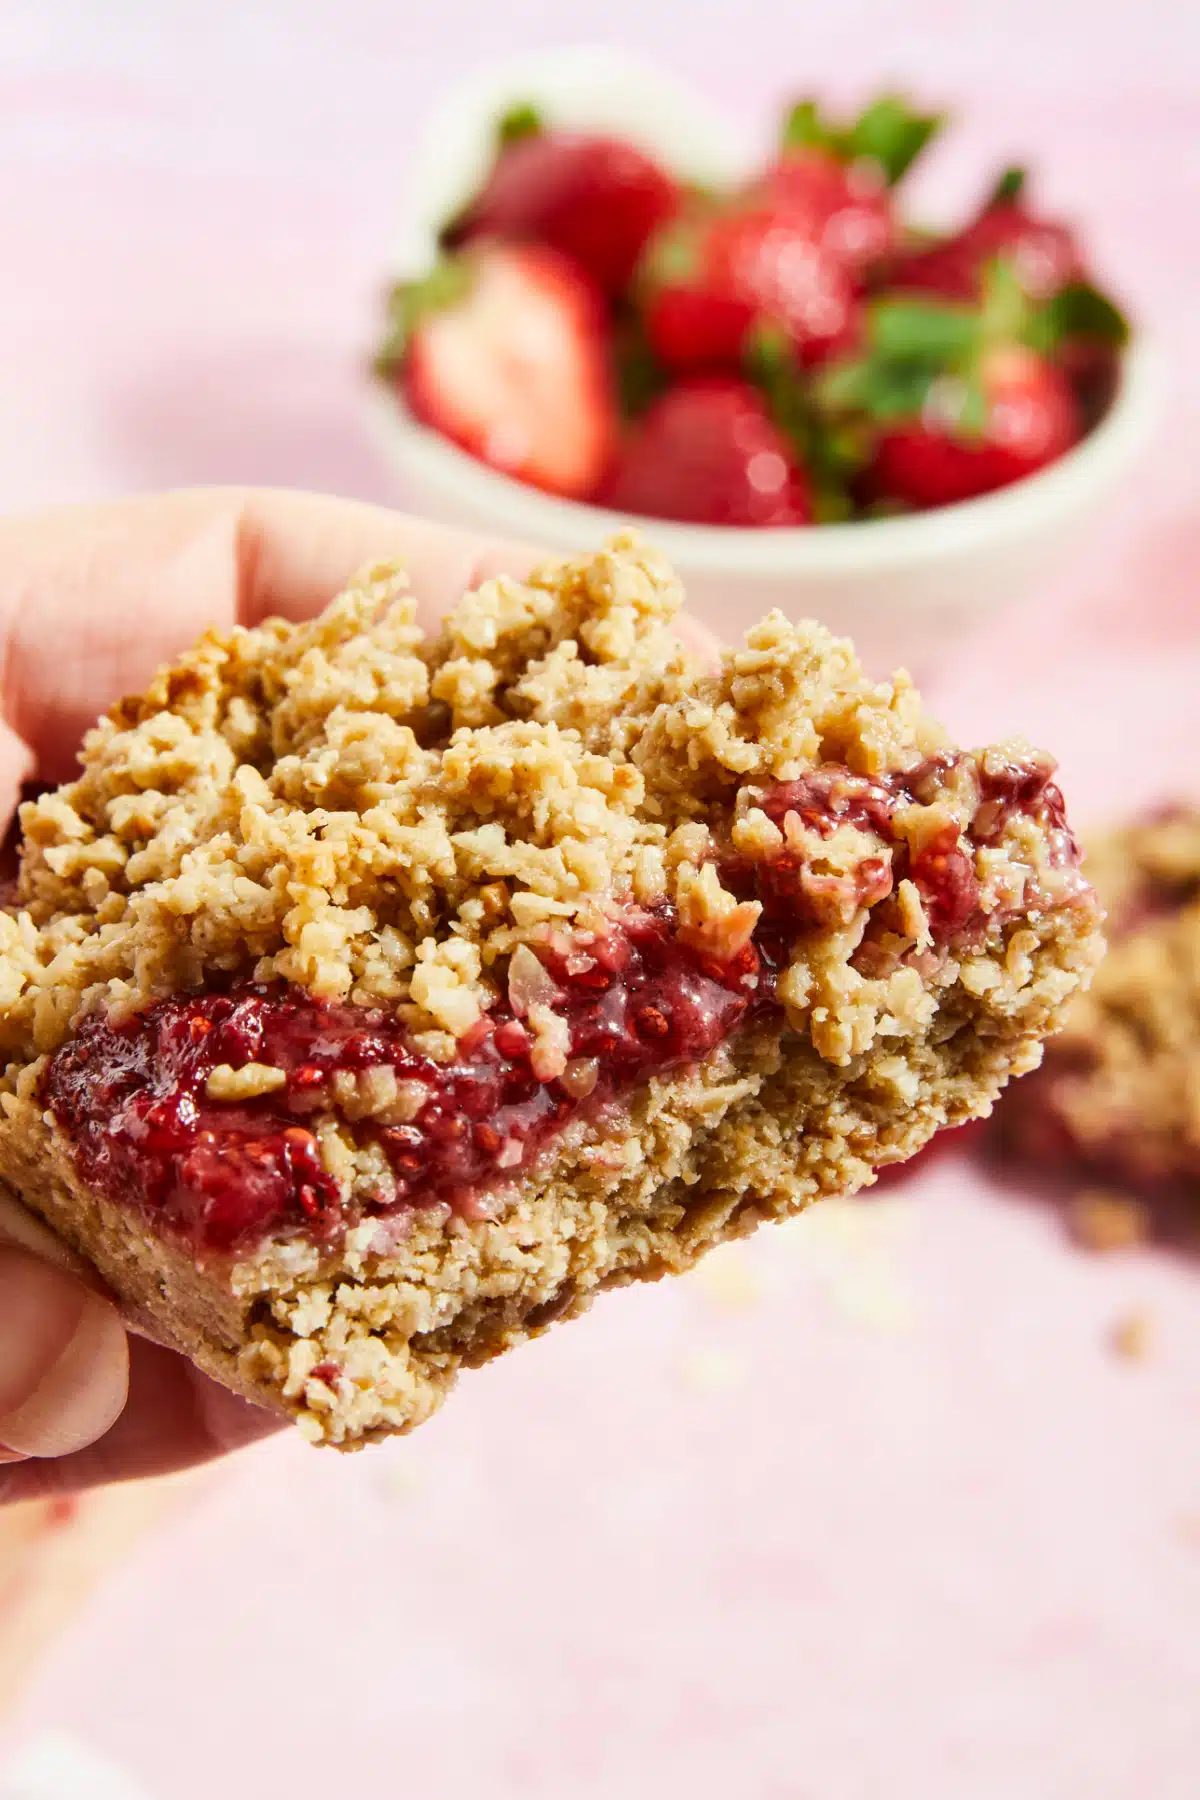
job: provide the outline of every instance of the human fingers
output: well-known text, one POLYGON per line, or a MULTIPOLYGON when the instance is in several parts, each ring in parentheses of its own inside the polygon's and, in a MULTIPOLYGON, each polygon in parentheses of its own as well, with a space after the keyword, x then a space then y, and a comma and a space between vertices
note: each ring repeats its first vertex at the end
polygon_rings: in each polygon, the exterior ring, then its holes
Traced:
MULTIPOLYGON (((532 546, 470 534, 363 503, 284 490, 208 489, 137 498, 110 505, 68 508, 0 523, 0 642, 5 646, 0 704, 0 812, 9 813, 21 782, 32 776, 55 782, 69 773, 81 735, 116 698, 143 685, 160 663, 184 649, 208 627, 257 622, 273 613, 296 619, 313 615, 367 562, 393 556, 406 562, 423 621, 431 626, 464 591, 497 573, 524 574, 544 555, 532 546)), ((685 617, 682 629, 694 648, 712 654, 717 642, 703 627, 685 617)))
POLYGON ((0 1466, 0 1503, 76 1492, 115 1482, 160 1476, 193 1467, 246 1446, 282 1429, 283 1420, 256 1408, 203 1375, 182 1357, 146 1340, 131 1337, 129 1395, 123 1411, 107 1433, 88 1446, 58 1458, 0 1466))
POLYGON ((522 574, 537 557, 528 547, 493 542, 361 503, 281 491, 195 490, 101 506, 65 509, 0 524, 0 634, 6 646, 0 708, 6 729, 0 739, 0 777, 11 785, 35 771, 40 779, 59 780, 69 771, 81 735, 117 697, 142 685, 162 662, 187 647, 208 627, 257 622, 272 612, 299 619, 317 612, 364 563, 390 556, 405 560, 426 621, 431 623, 463 589, 501 570, 522 574))
POLYGON ((128 1353, 125 1330, 114 1306, 49 1233, 6 1195, 0 1201, 0 1460, 7 1465, 21 1460, 69 1456, 103 1436, 122 1412, 128 1384, 128 1353))

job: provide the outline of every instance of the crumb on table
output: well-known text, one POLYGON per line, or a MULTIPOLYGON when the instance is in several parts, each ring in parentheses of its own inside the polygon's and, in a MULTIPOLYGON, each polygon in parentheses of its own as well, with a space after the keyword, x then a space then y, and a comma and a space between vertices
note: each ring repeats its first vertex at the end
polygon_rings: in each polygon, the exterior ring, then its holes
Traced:
POLYGON ((1125 1360, 1139 1362, 1146 1359, 1152 1347, 1152 1322, 1149 1314, 1143 1310, 1134 1310, 1122 1316, 1113 1325, 1110 1337, 1111 1346, 1115 1354, 1125 1360))
POLYGON ((1137 1246, 1145 1241, 1148 1231, 1148 1212, 1143 1203, 1127 1195, 1106 1190, 1088 1188, 1077 1194, 1071 1204, 1069 1217, 1073 1235, 1080 1245, 1095 1252, 1105 1253, 1137 1246))

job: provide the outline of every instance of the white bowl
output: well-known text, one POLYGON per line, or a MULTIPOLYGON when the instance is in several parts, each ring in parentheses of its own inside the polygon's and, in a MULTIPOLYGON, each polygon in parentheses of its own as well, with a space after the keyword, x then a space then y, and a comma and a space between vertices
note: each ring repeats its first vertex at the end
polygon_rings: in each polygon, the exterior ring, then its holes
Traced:
MULTIPOLYGON (((853 637, 867 666, 882 673, 899 664, 926 671, 955 637, 1048 577, 1103 507, 1149 439, 1159 411, 1161 383, 1153 349, 1141 338, 1125 353, 1118 392, 1106 416, 1081 444, 1047 469, 993 495, 920 515, 806 529, 743 529, 636 520, 637 527, 669 556, 684 580, 690 607, 728 637, 776 606, 794 618, 814 617, 853 637)), ((514 61, 460 87, 432 121, 412 172, 412 206, 396 272, 401 276, 423 272, 435 256, 438 226, 475 190, 489 165, 495 119, 512 101, 530 99, 553 121, 618 131, 701 182, 735 179, 754 166, 756 146, 698 94, 645 63, 610 50, 576 48, 514 61)), ((433 518, 570 552, 594 547, 629 520, 601 508, 557 499, 492 470, 416 420, 395 393, 381 385, 373 392, 372 415, 382 444, 402 483, 404 504, 433 518)))

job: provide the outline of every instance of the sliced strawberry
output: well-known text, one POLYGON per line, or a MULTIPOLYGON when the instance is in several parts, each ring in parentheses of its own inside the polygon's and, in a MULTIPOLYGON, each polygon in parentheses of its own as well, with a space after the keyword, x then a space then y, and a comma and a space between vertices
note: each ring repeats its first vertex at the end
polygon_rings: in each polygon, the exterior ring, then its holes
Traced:
POLYGON ((609 137, 562 130, 542 131, 529 108, 502 123, 500 154, 481 192, 443 232, 443 243, 450 248, 482 236, 538 241, 574 258, 608 294, 617 294, 627 285, 645 243, 677 206, 679 187, 650 157, 629 143, 609 137))
POLYGON ((1083 253, 1069 226, 1041 217, 1030 210, 1023 197, 1024 173, 1012 168, 1001 177, 975 219, 959 233, 901 257, 891 270, 890 285, 898 290, 931 292, 942 297, 967 301, 980 297, 985 267, 1001 254, 1012 263, 1023 291, 1033 301, 1049 300, 1069 285, 1082 282, 1086 276, 1083 253))
POLYGON ((853 343, 856 312, 855 294, 844 268, 821 243, 821 219, 810 206, 754 199, 729 205, 694 207, 651 242, 640 273, 647 337, 654 352, 670 369, 738 368, 752 330, 763 321, 779 326, 805 362, 813 364, 853 343))
POLYGON ((556 494, 580 498, 589 495, 603 474, 613 449, 616 425, 606 347, 604 306, 598 291, 572 262, 544 246, 484 244, 442 264, 426 282, 397 290, 393 300, 393 334, 380 360, 384 374, 396 374, 412 413, 475 456, 518 479, 556 494))
POLYGON ((604 505, 626 513, 707 524, 760 527, 799 526, 811 523, 812 509, 806 475, 799 466, 792 446, 774 422, 762 396, 748 383, 720 375, 687 380, 654 400, 620 454, 601 496, 604 505))
POLYGON ((999 489, 1041 469, 1064 454, 1081 436, 1081 411, 1068 379, 1053 363, 1023 345, 1007 345, 984 352, 977 374, 983 402, 981 417, 969 418, 971 395, 967 384, 949 376, 930 385, 920 417, 883 433, 878 442, 869 482, 878 496, 920 509, 955 503, 999 489))

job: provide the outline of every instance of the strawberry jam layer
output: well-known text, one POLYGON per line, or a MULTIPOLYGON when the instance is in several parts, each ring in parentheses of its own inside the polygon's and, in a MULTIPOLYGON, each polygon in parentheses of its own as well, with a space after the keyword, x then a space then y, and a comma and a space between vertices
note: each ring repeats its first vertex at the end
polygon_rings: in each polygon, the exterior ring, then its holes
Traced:
MULTIPOLYGON (((487 1210, 482 1197, 520 1173, 572 1119, 605 1107, 651 1077, 700 1062, 746 1022, 776 1011, 775 980, 797 940, 829 918, 828 882, 854 885, 837 904, 876 906, 906 877, 919 890, 936 949, 979 929, 985 920, 971 845, 951 825, 913 849, 895 827, 897 808, 933 796, 951 765, 948 759, 875 781, 829 767, 755 797, 780 826, 792 814, 824 840, 848 824, 878 838, 880 848, 853 862, 851 876, 814 869, 787 834, 781 849, 751 861, 727 852, 720 860, 724 883, 763 908, 753 935, 687 941, 670 906, 619 909, 604 936, 551 937, 524 971, 458 1043, 454 1061, 440 1064, 419 1052, 405 1026, 388 1012, 316 1000, 303 989, 242 982, 222 991, 165 998, 119 1025, 93 1014, 50 1061, 42 1090, 88 1184, 114 1201, 137 1206, 158 1231, 181 1238, 198 1253, 249 1250, 269 1237, 295 1235, 332 1243, 350 1222, 441 1203, 469 1217, 487 1210), (310 1120, 345 1113, 352 1094, 355 1144, 379 1152, 363 1164, 384 1174, 356 1181, 352 1207, 326 1167, 310 1120), (230 1071, 268 1071, 267 1091, 230 1099, 230 1071), (532 1019, 543 1006, 558 1024, 557 1054, 549 1059, 532 1019)), ((974 841, 991 842, 1015 813, 1061 835, 1064 860, 1077 856, 1046 768, 1014 761, 989 775, 974 841)))
POLYGON ((415 1051, 405 1027, 385 1012, 318 1001, 299 988, 242 984, 227 991, 166 999, 118 1026, 92 1015, 50 1063, 44 1097, 73 1143, 77 1164, 86 1181, 115 1201, 134 1199, 159 1229, 184 1238, 198 1250, 230 1251, 288 1231, 329 1240, 349 1221, 307 1121, 317 1106, 334 1107, 334 1077, 390 1070, 407 1104, 403 1123, 364 1117, 354 1129, 360 1142, 372 1137, 384 1153, 391 1177, 359 1210, 368 1214, 442 1202, 469 1216, 479 1193, 520 1172, 582 1106, 596 1107, 654 1074, 702 1060, 739 1025, 761 986, 754 949, 722 965, 698 957, 676 940, 667 914, 629 912, 604 941, 561 951, 546 945, 540 959, 554 986, 554 1011, 567 1022, 569 1046, 562 1076, 544 1079, 534 1072, 535 1036, 504 1000, 463 1039, 453 1063, 437 1063, 415 1051), (274 1091, 239 1103, 211 1098, 208 1087, 215 1070, 265 1064, 286 1077, 274 1091))
MULTIPOLYGON (((944 951, 951 943, 978 938, 997 917, 986 906, 975 864, 975 849, 998 843, 1014 818, 1030 818, 1044 835, 1049 863, 1054 868, 1077 870, 1081 852, 1066 823, 1064 802, 1048 758, 991 757, 975 772, 981 801, 969 834, 964 834, 952 817, 934 831, 924 831, 914 844, 896 826, 900 809, 932 802, 961 758, 943 754, 902 773, 867 778, 832 764, 770 790, 757 803, 778 828, 792 813, 805 829, 825 839, 845 825, 880 838, 880 856, 863 858, 854 865, 852 905, 872 906, 888 897, 907 878, 918 890, 934 947, 944 951)), ((773 925, 814 925, 827 916, 831 890, 847 878, 817 872, 808 856, 788 841, 769 861, 749 867, 734 857, 723 864, 723 876, 735 890, 751 893, 765 908, 758 938, 773 925)), ((1029 893, 1026 901, 1032 908, 1038 897, 1029 893)))

